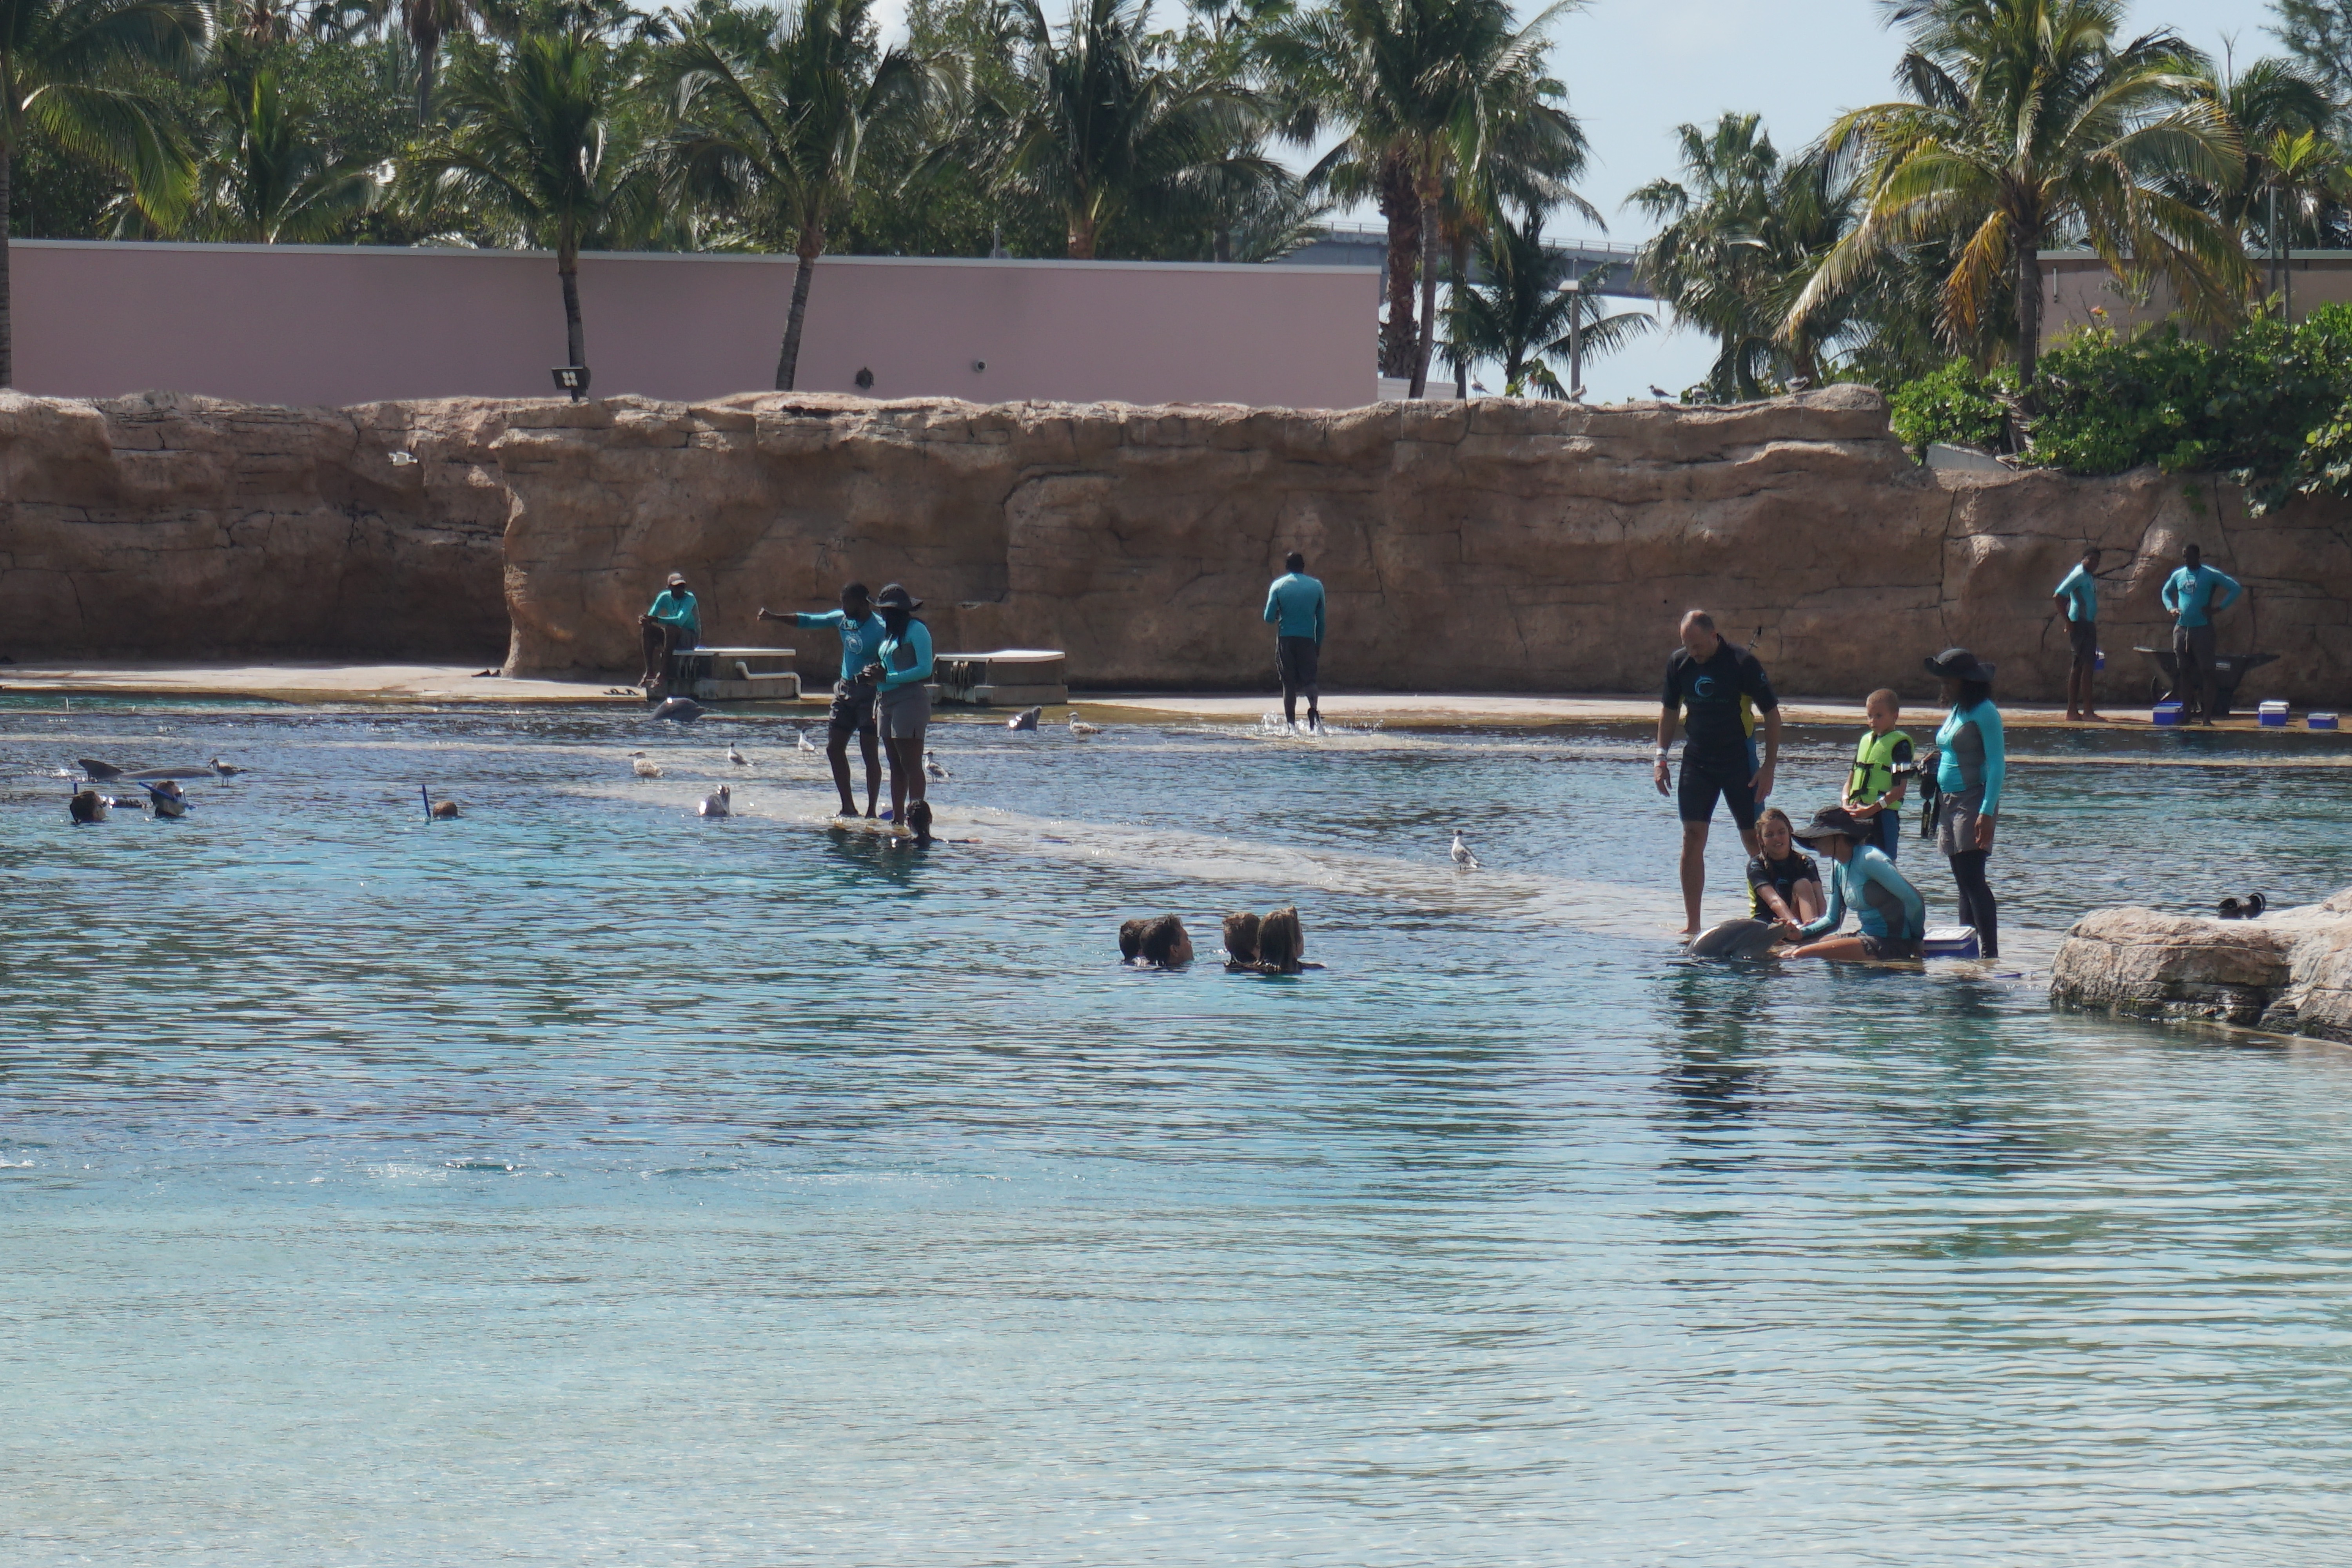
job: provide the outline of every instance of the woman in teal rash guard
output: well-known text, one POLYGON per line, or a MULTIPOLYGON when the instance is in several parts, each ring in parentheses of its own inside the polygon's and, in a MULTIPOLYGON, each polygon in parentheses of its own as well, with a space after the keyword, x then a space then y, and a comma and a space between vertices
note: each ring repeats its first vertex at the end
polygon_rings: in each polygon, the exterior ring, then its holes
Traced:
POLYGON ((1873 842, 1877 827, 1834 805, 1818 810, 1806 827, 1794 831, 1791 837, 1833 861, 1827 906, 1820 917, 1801 926, 1781 921, 1778 929, 1783 940, 1805 943, 1784 954, 1792 958, 1883 961, 1919 959, 1925 931, 1925 906, 1918 892, 1873 842), (1863 928, 1858 935, 1835 935, 1850 904, 1863 928))
POLYGON ((1951 708, 1937 735, 1938 799, 1936 816, 1938 849, 1948 858, 1957 888, 1960 921, 1976 928, 1983 958, 1998 957, 1997 910, 1986 871, 2006 773, 2002 718, 1990 697, 1994 670, 1964 647, 1955 647, 1926 661, 1926 668, 1942 679, 1944 698, 1951 708))
POLYGON ((888 763, 894 822, 912 829, 919 843, 929 843, 929 809, 925 796, 924 737, 930 709, 926 685, 934 675, 934 647, 928 626, 912 614, 922 605, 902 584, 890 584, 873 601, 887 628, 873 662, 863 673, 867 682, 877 689, 877 721, 888 763))

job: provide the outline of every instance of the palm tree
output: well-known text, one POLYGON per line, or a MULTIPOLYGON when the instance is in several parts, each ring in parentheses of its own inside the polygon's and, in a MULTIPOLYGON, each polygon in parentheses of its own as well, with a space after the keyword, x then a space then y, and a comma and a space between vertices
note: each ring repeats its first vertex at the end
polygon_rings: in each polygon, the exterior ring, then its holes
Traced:
POLYGON ((2228 166, 2223 181, 2168 181, 2168 188, 2202 206, 2240 237, 2249 250, 2282 251, 2301 238, 2315 244, 2329 209, 2342 206, 2343 151, 2327 134, 2338 110, 2317 79, 2288 60, 2260 59, 2242 73, 2227 72, 2210 78, 2199 88, 2239 134, 2242 154, 2228 166))
POLYGON ((1711 129, 1685 123, 1677 130, 1683 179, 1657 179, 1628 198, 1662 226, 1637 256, 1636 270, 1680 320, 1695 324, 1717 338, 1720 350, 1705 384, 1716 398, 1760 396, 1773 355, 1778 318, 1766 315, 1760 303, 1769 289, 1767 233, 1773 225, 1775 192, 1781 179, 1780 156, 1755 114, 1724 114, 1711 129))
POLYGON ((1276 167, 1248 145, 1235 147, 1231 110, 1250 101, 1245 89, 1215 78, 1192 79, 1168 66, 1149 33, 1149 0, 1076 0, 1057 36, 1037 0, 1012 0, 1009 100, 984 105, 980 120, 994 128, 994 145, 982 153, 1000 191, 1045 202, 1063 215, 1070 258, 1093 259, 1107 231, 1128 213, 1164 210, 1181 199, 1187 184, 1213 170, 1230 178, 1275 178, 1276 167))
POLYGON ((1454 293, 1453 337, 1463 363, 1484 357, 1501 363, 1507 395, 1520 396, 1531 386, 1552 397, 1565 397, 1574 389, 1562 384, 1548 362, 1553 356, 1591 356, 1612 353, 1655 327, 1654 318, 1639 310, 1604 314, 1599 294, 1565 286, 1573 280, 1574 260, 1543 244, 1543 213, 1531 208, 1518 224, 1503 217, 1479 235, 1478 248, 1485 280, 1454 293))
POLYGON ((1465 212, 1474 205, 1471 195, 1508 144, 1541 149, 1539 162, 1561 155, 1555 150, 1581 141, 1574 121, 1556 103, 1563 90, 1541 73, 1545 30, 1581 0, 1556 0, 1522 26, 1515 23, 1507 0, 1331 0, 1266 41, 1268 65, 1289 85, 1286 130, 1297 141, 1315 140, 1328 120, 1347 126, 1347 136, 1309 171, 1308 183, 1344 200, 1376 199, 1387 225, 1387 319, 1381 338, 1381 373, 1412 377, 1412 396, 1423 395, 1432 347, 1440 210, 1450 182, 1460 180, 1465 212))
POLYGON ((95 157, 128 177, 131 198, 150 218, 169 224, 184 211, 191 184, 192 162, 170 131, 162 107, 143 90, 110 80, 109 71, 125 62, 175 64, 192 56, 203 37, 202 13, 188 0, 0 0, 0 386, 13 385, 13 325, 7 221, 12 166, 27 136, 38 135, 68 151, 95 157))
POLYGON ((2127 268, 2165 275, 2192 313, 2221 315, 2242 295, 2246 268, 2234 236, 2210 214, 2164 187, 2167 181, 2224 182, 2242 149, 2237 133, 2202 84, 2200 58, 2173 33, 2155 33, 2116 46, 2124 0, 1893 0, 1889 16, 1910 35, 1900 73, 1912 101, 1878 104, 1841 116, 1824 140, 1832 153, 1851 148, 1860 159, 1866 205, 1861 221, 1826 257, 1790 312, 1796 323, 1893 250, 1930 238, 1949 238, 1958 248, 1941 299, 1948 332, 1971 331, 2004 271, 2014 277, 2015 353, 2023 395, 2033 398, 2042 297, 2041 247, 2080 235, 2120 273, 2127 268))
POLYGON ((400 173, 404 196, 414 208, 428 211, 446 200, 485 213, 502 238, 555 249, 563 300, 569 365, 585 365, 576 264, 583 245, 623 242, 647 230, 657 218, 656 183, 647 168, 632 159, 618 111, 623 85, 613 48, 583 25, 557 33, 527 33, 509 46, 463 41, 454 59, 446 107, 454 124, 415 152, 400 173))
POLYGON ((856 194, 863 146, 877 121, 919 110, 931 79, 929 68, 901 48, 877 53, 869 0, 798 0, 791 10, 730 13, 722 5, 705 4, 671 55, 668 67, 679 127, 666 149, 674 180, 693 197, 735 214, 761 237, 791 245, 798 260, 776 374, 777 390, 793 390, 811 285, 831 228, 848 212, 856 194))
POLYGON ((310 135, 307 105, 288 100, 275 70, 263 68, 243 80, 226 79, 218 88, 216 133, 200 165, 197 231, 213 240, 268 243, 324 241, 333 237, 372 205, 376 184, 362 160, 330 160, 310 135))

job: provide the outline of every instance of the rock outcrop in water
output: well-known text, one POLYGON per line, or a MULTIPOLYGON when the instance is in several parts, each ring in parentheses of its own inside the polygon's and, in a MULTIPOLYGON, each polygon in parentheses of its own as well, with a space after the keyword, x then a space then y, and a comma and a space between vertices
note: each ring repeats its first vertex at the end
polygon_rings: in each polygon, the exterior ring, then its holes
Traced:
POLYGON ((2050 990, 2053 1001, 2065 1005, 2156 1019, 2199 1019, 2352 1042, 2352 889, 2317 905, 2282 910, 2248 921, 2185 917, 2131 908, 2097 911, 2072 927, 2053 961, 2050 990))
MULTIPOLYGON (((700 404, 446 400, 305 412, 160 395, 92 404, 0 395, 0 614, 26 653, 197 655, 229 651, 428 655, 508 635, 511 674, 631 668, 639 656, 635 619, 673 566, 694 574, 710 641, 766 643, 758 605, 830 604, 845 579, 904 580, 924 597, 940 647, 1066 647, 1071 681, 1091 687, 1260 689, 1270 682, 1271 637, 1256 613, 1284 550, 1303 549, 1331 593, 1326 681, 1370 689, 1545 691, 1651 689, 1682 607, 1706 605, 1790 692, 1927 691, 1918 656, 1957 642, 2000 662, 2007 696, 2057 696, 2068 653, 2049 592, 2086 542, 2125 565, 2102 594, 2111 701, 2145 690, 2131 645, 2167 634, 2156 591, 2185 541, 2249 584, 2252 609, 2231 612, 2222 642, 2283 654, 2241 694, 2333 704, 2352 694, 2352 507, 2311 501, 2252 521, 2233 488, 2141 473, 2107 479, 1926 471, 1904 456, 1874 392, 1840 387, 1721 410, 1481 400, 1321 411, 906 401, 766 393, 700 404)), ((803 676, 830 676, 830 641, 804 638, 803 676)))

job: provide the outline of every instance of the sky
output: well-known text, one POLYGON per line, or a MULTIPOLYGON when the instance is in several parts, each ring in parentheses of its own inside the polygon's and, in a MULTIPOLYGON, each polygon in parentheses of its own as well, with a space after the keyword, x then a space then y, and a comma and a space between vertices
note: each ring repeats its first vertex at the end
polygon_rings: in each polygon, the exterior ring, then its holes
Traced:
MULTIPOLYGON (((1812 141, 1840 111, 1895 97, 1891 77, 1900 53, 1898 37, 1884 27, 1876 0, 1591 0, 1556 24, 1553 62, 1591 142, 1592 164, 1582 192, 1608 220, 1607 238, 1635 243, 1651 231, 1642 215, 1622 205, 1629 192, 1675 170, 1675 132, 1679 123, 1707 123, 1726 111, 1759 111, 1777 145, 1790 152, 1812 141)), ((2266 30, 2275 20, 2268 0, 2137 0, 2127 19, 2134 34, 2168 26, 2218 57, 2232 37, 2239 63, 2279 50, 2266 30)), ((1614 356, 1586 364, 1586 380, 1594 402, 1643 396, 1652 383, 1675 391, 1699 379, 1713 358, 1712 341, 1692 331, 1655 332, 1614 356)), ((887 34, 899 26, 904 0, 883 0, 877 12, 887 34)), ((1550 226, 1556 237, 1582 237, 1591 226, 1570 216, 1550 226)), ((1159 0, 1162 26, 1181 15, 1176 0, 1159 0)), ((1376 214, 1338 214, 1342 221, 1376 222, 1376 214)))

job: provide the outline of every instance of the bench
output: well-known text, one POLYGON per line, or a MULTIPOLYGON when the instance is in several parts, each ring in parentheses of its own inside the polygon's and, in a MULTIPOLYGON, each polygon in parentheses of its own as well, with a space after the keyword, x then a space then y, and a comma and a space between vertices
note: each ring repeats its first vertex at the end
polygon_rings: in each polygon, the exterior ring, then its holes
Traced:
POLYGON ((789 668, 767 669, 751 668, 756 664, 790 663, 796 652, 793 648, 741 647, 702 647, 672 653, 666 670, 667 689, 673 694, 689 696, 699 701, 749 700, 798 700, 801 693, 799 675, 789 668))
POLYGON ((1069 700, 1065 673, 1066 655, 1060 650, 1005 649, 986 652, 938 654, 934 659, 938 699, 947 703, 1019 708, 1064 704, 1069 700))

